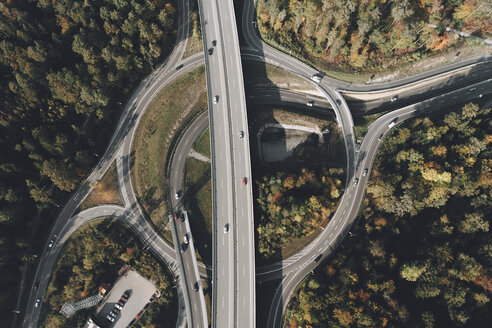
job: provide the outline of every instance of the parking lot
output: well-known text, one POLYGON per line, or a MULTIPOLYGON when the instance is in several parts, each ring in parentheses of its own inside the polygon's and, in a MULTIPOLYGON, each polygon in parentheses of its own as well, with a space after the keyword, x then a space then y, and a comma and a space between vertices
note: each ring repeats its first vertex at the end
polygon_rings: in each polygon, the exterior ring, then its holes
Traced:
POLYGON ((150 281, 144 278, 135 271, 130 270, 127 274, 119 279, 115 284, 108 295, 105 302, 98 308, 97 319, 98 324, 102 327, 121 328, 125 328, 130 323, 149 301, 152 296, 156 291, 154 284, 150 281), (119 312, 114 318, 114 323, 107 319, 107 316, 114 311, 115 307, 118 303, 125 292, 130 295, 119 312))

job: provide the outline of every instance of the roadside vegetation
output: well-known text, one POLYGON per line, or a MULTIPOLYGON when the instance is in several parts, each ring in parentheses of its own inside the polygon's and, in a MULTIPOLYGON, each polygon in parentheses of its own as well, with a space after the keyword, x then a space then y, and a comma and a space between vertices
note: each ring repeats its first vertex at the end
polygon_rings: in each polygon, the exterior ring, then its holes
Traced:
POLYGON ((2 272, 0 304, 0 315, 6 327, 12 317, 23 265, 33 261, 32 255, 38 253, 53 219, 57 217, 58 208, 86 176, 97 161, 96 153, 101 153, 105 148, 121 113, 120 103, 124 103, 139 83, 151 71, 151 66, 162 62, 172 48, 175 36, 175 9, 172 1, 159 1, 137 0, 129 2, 115 2, 110 0, 92 1, 77 0, 58 2, 36 0, 32 1, 0 1, 0 74, 2 78, 0 120, 0 241, 0 268, 2 272))
POLYGON ((154 225, 172 245, 172 239, 170 231, 164 228, 168 222, 167 216, 168 212, 167 204, 168 190, 166 172, 166 168, 169 157, 169 152, 184 126, 193 119, 201 112, 207 109, 207 98, 204 65, 192 71, 187 73, 160 91, 149 106, 141 120, 135 135, 133 147, 133 157, 132 176, 134 184, 140 203, 154 225))
POLYGON ((346 239, 336 254, 297 289, 287 311, 284 327, 302 326, 361 327, 488 327, 492 319, 491 303, 492 283, 492 235, 490 231, 491 216, 492 169, 490 123, 491 108, 470 103, 456 111, 417 118, 395 129, 386 136, 373 169, 362 214, 351 229, 353 236, 346 239))
POLYGON ((101 179, 93 186, 94 188, 84 201, 80 204, 79 209, 81 211, 96 206, 104 204, 109 204, 124 205, 120 197, 119 189, 118 185, 116 167, 116 162, 112 162, 114 163, 109 167, 107 171, 101 179))
POLYGON ((210 132, 208 127, 200 136, 195 142, 193 145, 193 150, 209 158, 210 158, 210 132))
POLYGON ((256 229, 258 236, 258 249, 260 256, 267 259, 279 251, 284 258, 293 252, 282 251, 285 247, 293 248, 294 244, 299 251, 306 242, 298 244, 300 240, 312 234, 315 230, 325 226, 336 209, 344 189, 344 170, 339 168, 330 168, 323 167, 315 169, 303 169, 289 173, 281 172, 265 175, 255 181, 258 192, 257 203, 260 214, 258 225, 256 229))
POLYGON ((312 83, 280 67, 270 64, 253 60, 242 60, 243 72, 246 90, 263 89, 273 89, 277 88, 309 93, 320 94, 312 83))
POLYGON ((113 219, 110 218, 89 223, 81 228, 69 239, 55 268, 45 297, 43 301, 48 302, 45 317, 41 327, 59 328, 64 327, 82 327, 96 307, 78 312, 72 317, 68 319, 58 312, 67 301, 77 301, 86 297, 96 294, 101 283, 105 282, 112 283, 117 277, 117 273, 123 264, 130 264, 132 268, 144 277, 152 281, 160 292, 161 296, 157 298, 136 323, 134 327, 171 327, 176 320, 177 310, 177 299, 173 285, 173 279, 167 268, 163 268, 156 258, 148 250, 144 251, 144 246, 127 227, 113 219))
POLYGON ((396 68, 416 62, 431 55, 438 54, 461 47, 479 46, 483 43, 474 38, 464 38, 455 33, 446 31, 446 26, 478 36, 488 37, 492 35, 491 3, 471 0, 442 1, 424 0, 420 1, 396 0, 381 1, 375 0, 365 1, 343 0, 309 0, 305 1, 291 0, 259 0, 257 4, 258 27, 263 39, 280 49, 300 59, 311 63, 330 74, 335 71, 349 74, 334 74, 340 79, 354 79, 352 73, 390 71, 396 68))
POLYGON ((380 117, 386 113, 384 112, 380 112, 378 113, 366 115, 355 115, 353 116, 354 126, 354 132, 356 140, 362 140, 366 134, 370 125, 376 120, 380 117))
POLYGON ((331 111, 321 115, 306 111, 261 107, 255 108, 250 107, 250 141, 252 162, 254 175, 257 259, 258 263, 267 263, 285 258, 295 253, 316 237, 334 212, 343 193, 344 186, 345 150, 342 134, 331 115, 331 111), (275 135, 281 135, 272 142, 265 137, 265 125, 278 125, 275 135), (294 130, 304 128, 317 132, 298 133, 292 132, 292 137, 279 126, 289 126, 294 130), (278 153, 279 159, 273 162, 266 162, 263 158, 264 152, 269 152, 272 160, 272 153, 278 153), (266 149, 268 142, 271 148, 266 149))
POLYGON ((185 51, 183 55, 183 59, 203 51, 203 43, 202 38, 200 21, 197 0, 189 0, 189 25, 188 38, 186 47, 185 51))

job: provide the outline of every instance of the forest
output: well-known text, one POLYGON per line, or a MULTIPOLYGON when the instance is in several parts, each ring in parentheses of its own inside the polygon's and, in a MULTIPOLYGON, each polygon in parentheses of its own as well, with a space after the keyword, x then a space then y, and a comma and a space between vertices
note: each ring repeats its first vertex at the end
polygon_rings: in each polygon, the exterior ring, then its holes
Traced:
POLYGON ((175 37, 175 6, 171 0, 158 1, 144 0, 118 1, 109 0, 93 1, 8 0, 0 2, 0 75, 3 82, 0 91, 0 233, 0 268, 2 272, 0 302, 0 315, 4 318, 11 318, 23 263, 34 262, 34 256, 44 244, 47 232, 69 192, 73 191, 92 168, 106 147, 123 105, 143 78, 170 53, 175 37))
POLYGON ((301 284, 289 306, 284 327, 478 327, 489 327, 492 319, 492 235, 490 231, 491 217, 492 167, 490 107, 469 103, 457 111, 415 119, 392 131, 384 140, 372 171, 365 201, 361 214, 352 228, 353 236, 346 239, 332 258, 301 284))
POLYGON ((136 323, 134 327, 163 327, 162 323, 171 322, 176 319, 176 297, 173 287, 172 277, 168 271, 161 266, 155 257, 145 250, 143 246, 126 227, 115 220, 108 222, 103 222, 90 223, 82 228, 68 241, 56 266, 55 273, 51 280, 46 297, 49 304, 49 311, 42 326, 51 328, 72 327, 83 327, 95 308, 79 311, 69 319, 58 313, 66 301, 76 301, 95 294, 102 282, 112 283, 116 280, 118 270, 126 263, 131 265, 132 269, 153 282, 161 294, 136 323))
POLYGON ((256 180, 256 184, 258 192, 257 201, 257 210, 260 212, 256 230, 257 234, 257 244, 259 255, 264 258, 268 258, 296 239, 300 239, 312 233, 318 228, 324 226, 335 211, 343 192, 344 186, 344 169, 320 167, 311 169, 303 168, 297 171, 269 173, 256 180))
POLYGON ((475 0, 369 0, 365 1, 343 0, 259 0, 257 5, 258 27, 262 36, 266 41, 295 56, 313 63, 323 69, 339 69, 351 72, 376 71, 390 66, 395 67, 404 63, 411 63, 454 46, 466 45, 471 46, 481 44, 475 38, 461 38, 455 33, 445 31, 448 27, 479 36, 490 36, 492 32, 492 2, 475 0))

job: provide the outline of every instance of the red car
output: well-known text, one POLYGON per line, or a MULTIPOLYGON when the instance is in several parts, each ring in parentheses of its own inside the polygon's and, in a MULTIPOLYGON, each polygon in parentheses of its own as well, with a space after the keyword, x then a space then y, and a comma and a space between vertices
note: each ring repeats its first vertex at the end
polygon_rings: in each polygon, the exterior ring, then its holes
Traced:
POLYGON ((243 186, 247 184, 247 179, 245 176, 242 180, 242 184, 243 186))
POLYGON ((178 217, 176 213, 174 213, 174 219, 177 220, 178 220, 178 217))

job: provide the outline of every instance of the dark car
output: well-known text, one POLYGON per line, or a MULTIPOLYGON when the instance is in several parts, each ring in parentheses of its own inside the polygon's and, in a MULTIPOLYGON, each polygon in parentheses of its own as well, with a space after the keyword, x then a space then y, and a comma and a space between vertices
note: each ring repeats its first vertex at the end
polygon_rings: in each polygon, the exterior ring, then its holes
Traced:
POLYGON ((316 262, 320 262, 318 261, 322 258, 322 254, 320 254, 313 260, 316 262))
POLYGON ((215 40, 212 41, 212 46, 216 47, 215 46, 217 45, 217 41, 215 40))
POLYGON ((213 48, 209 48, 208 50, 208 54, 211 55, 213 54, 213 48))
POLYGON ((199 289, 199 283, 197 282, 195 282, 194 287, 194 291, 198 291, 199 289))
POLYGON ((39 283, 40 282, 36 281, 34 286, 34 290, 37 290, 39 287, 39 283))
POLYGON ((184 64, 182 64, 178 66, 177 65, 176 70, 179 70, 184 67, 184 64))

